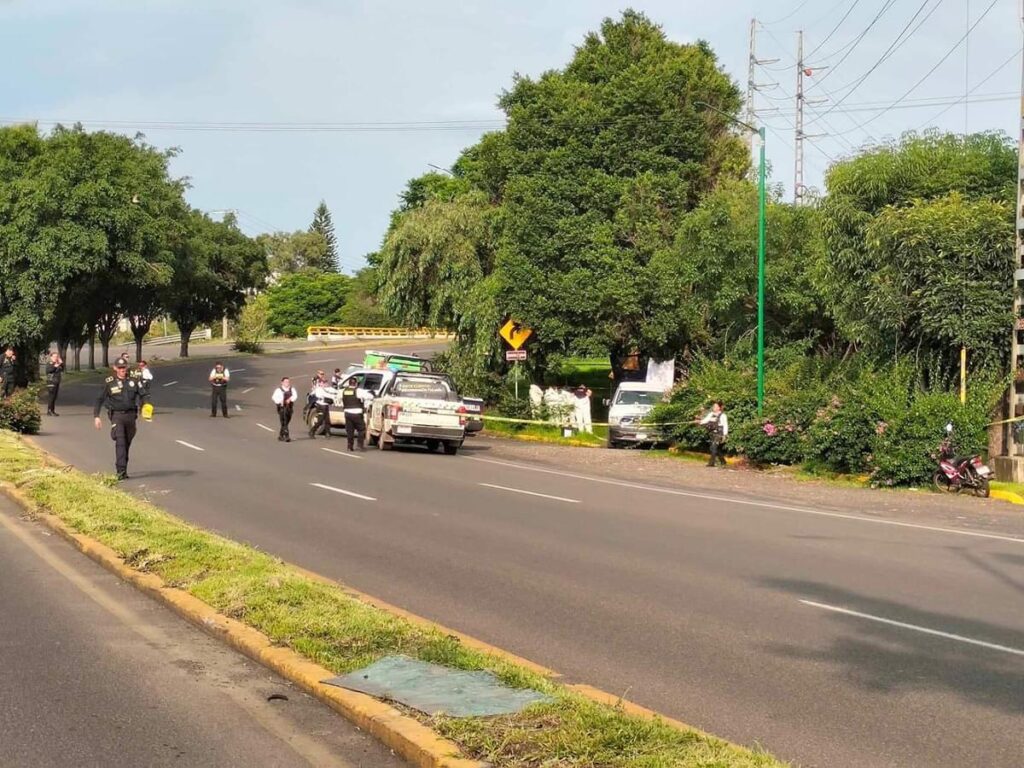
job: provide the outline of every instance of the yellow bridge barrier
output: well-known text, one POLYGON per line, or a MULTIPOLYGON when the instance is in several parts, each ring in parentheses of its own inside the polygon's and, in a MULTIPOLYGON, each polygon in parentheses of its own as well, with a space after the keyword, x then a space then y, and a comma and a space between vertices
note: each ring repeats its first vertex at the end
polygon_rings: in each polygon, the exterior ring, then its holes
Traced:
POLYGON ((452 335, 448 330, 433 328, 396 328, 362 327, 316 326, 308 326, 307 331, 307 341, 321 341, 341 339, 378 339, 399 338, 422 339, 450 339, 452 335))

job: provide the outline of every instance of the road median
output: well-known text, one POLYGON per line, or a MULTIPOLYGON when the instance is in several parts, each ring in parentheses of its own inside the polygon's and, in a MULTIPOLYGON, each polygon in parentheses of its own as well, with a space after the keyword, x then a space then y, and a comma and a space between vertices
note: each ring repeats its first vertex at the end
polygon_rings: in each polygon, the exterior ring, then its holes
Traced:
POLYGON ((0 432, 0 479, 4 492, 93 559, 195 623, 293 681, 369 731, 416 765, 470 768, 485 762, 498 768, 523 768, 541 765, 756 768, 774 768, 783 764, 765 754, 738 747, 590 688, 562 685, 553 673, 409 615, 251 548, 188 524, 112 486, 106 478, 87 475, 55 462, 22 438, 0 432), (541 690, 550 699, 511 716, 484 718, 426 717, 350 691, 323 685, 321 680, 358 669, 385 656, 398 653, 458 669, 489 670, 508 686, 541 690))

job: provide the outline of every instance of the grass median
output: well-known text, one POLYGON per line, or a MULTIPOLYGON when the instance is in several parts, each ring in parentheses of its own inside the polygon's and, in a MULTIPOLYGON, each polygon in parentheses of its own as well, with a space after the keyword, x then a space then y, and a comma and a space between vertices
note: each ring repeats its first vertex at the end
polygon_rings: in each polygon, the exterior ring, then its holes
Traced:
POLYGON ((266 553, 187 524, 152 505, 115 488, 108 477, 87 475, 76 470, 48 465, 43 454, 18 436, 0 431, 0 479, 16 486, 39 508, 59 517, 66 525, 111 547, 133 568, 160 576, 166 583, 189 592, 217 610, 262 632, 269 638, 338 673, 350 672, 387 655, 398 653, 464 670, 490 670, 510 686, 534 688, 553 698, 510 718, 421 718, 439 733, 459 744, 467 756, 492 763, 497 768, 538 768, 542 766, 667 768, 671 766, 710 768, 776 768, 783 765, 768 755, 737 747, 702 733, 627 714, 620 708, 597 703, 507 660, 465 647, 459 640, 436 629, 421 626, 352 597, 340 587, 319 582, 266 553))

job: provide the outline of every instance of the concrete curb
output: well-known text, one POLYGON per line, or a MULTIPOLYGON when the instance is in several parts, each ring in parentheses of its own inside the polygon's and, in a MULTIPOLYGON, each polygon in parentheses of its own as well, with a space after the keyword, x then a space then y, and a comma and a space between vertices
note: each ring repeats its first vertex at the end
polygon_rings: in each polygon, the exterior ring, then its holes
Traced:
MULTIPOLYGON (((137 571, 126 565, 113 549, 88 536, 74 532, 55 515, 43 511, 10 482, 0 482, 0 491, 90 558, 191 622, 299 686, 421 768, 489 768, 489 764, 459 756, 459 746, 439 736, 418 721, 369 696, 322 684, 321 680, 335 676, 332 672, 286 648, 276 646, 262 633, 222 614, 185 591, 170 587, 158 576, 137 571)), ((348 595, 415 624, 456 637, 466 646, 528 669, 554 681, 560 681, 561 673, 410 612, 289 562, 290 568, 312 580, 338 588, 348 595)), ((565 689, 595 703, 612 707, 637 718, 724 741, 705 731, 589 685, 561 683, 565 689)), ((42 455, 44 462, 57 467, 72 467, 25 436, 23 440, 42 455)))
POLYGON ((184 618, 254 660, 294 683, 385 744, 418 768, 485 768, 485 763, 459 756, 459 745, 441 737, 415 719, 367 695, 323 684, 322 680, 335 676, 333 672, 302 657, 290 649, 274 645, 266 636, 256 630, 217 612, 210 606, 182 590, 169 586, 158 576, 137 571, 128 566, 112 549, 90 537, 74 532, 55 516, 42 511, 16 487, 6 482, 0 485, 1 492, 92 560, 184 618))

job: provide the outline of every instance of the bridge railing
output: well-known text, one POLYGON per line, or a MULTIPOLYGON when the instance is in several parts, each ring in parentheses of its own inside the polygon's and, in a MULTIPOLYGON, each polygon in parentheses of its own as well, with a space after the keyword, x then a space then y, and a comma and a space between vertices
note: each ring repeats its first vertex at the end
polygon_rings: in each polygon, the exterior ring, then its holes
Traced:
POLYGON ((451 333, 443 329, 431 328, 403 328, 325 326, 308 326, 307 331, 307 341, 325 341, 351 339, 378 339, 399 338, 422 339, 446 339, 451 338, 451 333))

